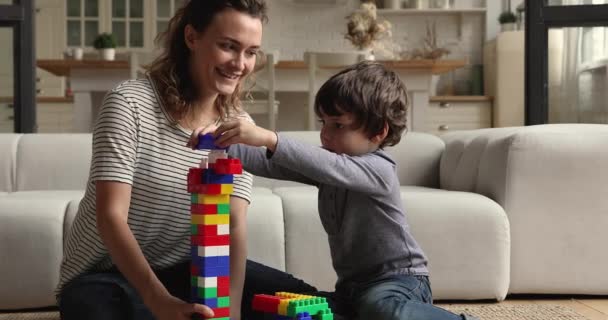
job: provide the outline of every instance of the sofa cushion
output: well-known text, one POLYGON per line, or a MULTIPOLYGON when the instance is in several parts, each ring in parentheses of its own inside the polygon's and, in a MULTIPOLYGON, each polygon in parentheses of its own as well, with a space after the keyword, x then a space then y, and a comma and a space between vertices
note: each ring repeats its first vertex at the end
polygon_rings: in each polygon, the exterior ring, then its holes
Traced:
POLYGON ((503 209, 493 201, 479 194, 410 186, 401 186, 402 196, 412 232, 429 259, 429 268, 433 294, 436 299, 492 299, 501 300, 505 298, 509 287, 510 257, 510 231, 508 219, 503 209))
MULTIPOLYGON (((434 189, 421 187, 405 186, 402 190, 402 196, 413 234, 429 258, 433 293, 437 299, 495 299, 502 300, 506 296, 509 282, 509 225, 505 214, 501 207, 488 198, 475 194, 434 189)), ((327 238, 320 221, 317 206, 317 189, 312 187, 285 187, 273 190, 282 198, 285 218, 286 270, 322 290, 332 290, 337 277, 332 267, 327 238)))
POLYGON ((301 187, 284 187, 273 190, 281 197, 285 221, 285 260, 286 271, 304 280, 321 290, 332 291, 337 277, 331 263, 328 238, 322 226, 319 216, 317 204, 317 187, 303 186, 301 187))
POLYGON ((54 290, 59 280, 59 269, 62 257, 64 224, 66 209, 70 201, 81 196, 81 192, 62 191, 64 192, 47 191, 45 192, 17 192, 2 196, 0 203, 0 252, 4 256, 0 261, 0 274, 3 280, 0 290, 0 309, 17 309, 50 306, 55 304, 54 290))
POLYGON ((16 152, 21 134, 0 134, 0 192, 10 192, 14 190, 16 159, 16 152))
POLYGON ((281 270, 285 270, 285 230, 282 204, 281 199, 275 194, 271 193, 269 189, 259 188, 254 188, 252 199, 247 215, 248 227, 248 235, 247 239, 248 247, 248 258, 275 268, 281 270))
POLYGON ((88 177, 91 157, 91 134, 24 134, 20 140, 17 151, 16 186, 15 191, 42 190, 73 190, 84 189, 88 177))
POLYGON ((442 187, 446 188, 471 191, 488 196, 501 205, 508 214, 512 236, 510 293, 589 294, 608 294, 608 279, 605 275, 608 265, 608 259, 604 252, 604 245, 608 240, 608 197, 608 171, 605 166, 608 161, 608 126, 587 124, 554 124, 536 126, 479 130, 455 133, 444 136, 447 146, 442 162, 442 187))

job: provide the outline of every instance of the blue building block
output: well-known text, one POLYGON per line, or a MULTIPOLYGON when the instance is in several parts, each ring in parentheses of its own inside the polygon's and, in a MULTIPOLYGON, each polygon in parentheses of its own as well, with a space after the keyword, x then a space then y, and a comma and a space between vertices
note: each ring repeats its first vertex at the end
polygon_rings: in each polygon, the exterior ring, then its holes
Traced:
POLYGON ((218 306, 218 299, 216 298, 210 298, 208 299, 204 299, 204 303, 203 304, 210 308, 217 308, 218 306))
POLYGON ((215 145, 215 140, 212 134, 208 133, 209 134, 201 135, 199 134, 198 138, 198 142, 196 146, 196 149, 219 150, 225 150, 228 148, 221 148, 215 145))
POLYGON ((297 315, 295 319, 298 320, 312 320, 312 318, 308 312, 303 312, 305 313, 301 313, 297 314, 297 315))
POLYGON ((230 265, 230 257, 228 256, 220 256, 204 257, 200 257, 196 256, 198 257, 192 257, 192 260, 196 265, 210 267, 226 267, 230 265))
POLYGON ((234 175, 230 174, 217 174, 212 171, 213 170, 208 169, 203 171, 201 180, 203 184, 232 184, 234 181, 234 175))
POLYGON ((199 272, 200 273, 195 276, 206 277, 212 277, 229 276, 230 274, 230 270, 229 266, 206 266, 208 265, 201 266, 200 264, 196 264, 199 266, 199 272))

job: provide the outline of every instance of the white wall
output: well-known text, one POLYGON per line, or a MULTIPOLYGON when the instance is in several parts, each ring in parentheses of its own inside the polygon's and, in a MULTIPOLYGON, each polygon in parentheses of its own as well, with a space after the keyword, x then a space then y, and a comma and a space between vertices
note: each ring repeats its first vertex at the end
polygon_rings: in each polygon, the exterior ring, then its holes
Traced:
MULTIPOLYGON (((304 51, 308 50, 327 51, 336 51, 353 50, 354 48, 344 37, 346 30, 346 17, 359 6, 360 0, 349 0, 339 5, 294 4, 289 0, 269 0, 269 21, 264 30, 263 47, 267 50, 280 50, 280 60, 302 60, 304 51)), ((393 24, 393 40, 403 47, 411 49, 420 46, 425 33, 426 21, 436 21, 438 39, 439 43, 453 43, 449 48, 452 52, 446 59, 465 59, 472 65, 482 63, 482 48, 485 37, 486 16, 482 13, 463 14, 461 21, 459 14, 425 15, 380 15, 393 24), (461 37, 457 35, 461 27, 461 37)), ((306 104, 306 96, 281 94, 278 98, 281 102, 279 117, 279 129, 304 129, 304 125, 301 121, 306 104)), ((439 94, 447 87, 448 82, 453 81, 457 93, 466 94, 469 87, 470 68, 462 68, 451 74, 444 75, 439 83, 439 94)), ((482 0, 456 0, 458 6, 465 7, 478 6, 482 0)), ((490 3, 499 0, 486 0, 490 3)), ((264 122, 263 118, 258 121, 264 122)))

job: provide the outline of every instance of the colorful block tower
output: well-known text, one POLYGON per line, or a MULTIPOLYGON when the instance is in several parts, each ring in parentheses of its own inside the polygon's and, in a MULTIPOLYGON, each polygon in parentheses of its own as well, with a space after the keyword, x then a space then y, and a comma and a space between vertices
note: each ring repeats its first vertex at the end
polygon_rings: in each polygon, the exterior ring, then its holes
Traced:
POLYGON ((333 320, 333 315, 325 298, 307 295, 284 292, 277 292, 274 296, 270 295, 260 294, 255 295, 252 304, 253 310, 275 315, 277 320, 333 320))
POLYGON ((192 290, 191 294, 192 302, 203 304, 211 308, 215 314, 213 319, 228 320, 230 315, 230 270, 229 266, 230 240, 229 214, 230 210, 230 195, 233 191, 233 174, 242 174, 242 167, 239 159, 228 159, 225 150, 215 146, 211 135, 201 135, 196 149, 210 149, 208 157, 202 159, 200 168, 190 168, 188 175, 188 191, 191 195, 191 286, 192 290))

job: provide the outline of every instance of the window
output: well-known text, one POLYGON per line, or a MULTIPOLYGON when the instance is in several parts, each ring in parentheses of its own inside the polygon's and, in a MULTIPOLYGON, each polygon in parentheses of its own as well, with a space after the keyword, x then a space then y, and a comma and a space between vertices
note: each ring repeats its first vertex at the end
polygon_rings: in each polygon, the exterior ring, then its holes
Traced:
POLYGON ((177 9, 183 5, 184 0, 156 0, 156 11, 155 13, 156 29, 154 33, 154 37, 160 33, 164 32, 168 28, 168 23, 170 19, 177 9))
POLYGON ((95 38, 99 33, 106 32, 113 33, 116 38, 118 49, 128 51, 141 49, 150 50, 154 48, 154 42, 156 35, 166 30, 169 21, 177 9, 190 0, 65 0, 67 24, 66 42, 68 47, 91 47, 95 38))
POLYGON ((144 48, 144 4, 143 0, 112 0, 111 17, 111 31, 116 37, 118 47, 129 48, 144 48))
POLYGON ((81 47, 92 46, 94 39, 100 32, 99 0, 68 0, 66 5, 67 27, 67 45, 70 47, 81 47))

